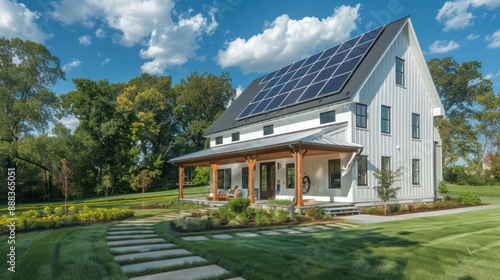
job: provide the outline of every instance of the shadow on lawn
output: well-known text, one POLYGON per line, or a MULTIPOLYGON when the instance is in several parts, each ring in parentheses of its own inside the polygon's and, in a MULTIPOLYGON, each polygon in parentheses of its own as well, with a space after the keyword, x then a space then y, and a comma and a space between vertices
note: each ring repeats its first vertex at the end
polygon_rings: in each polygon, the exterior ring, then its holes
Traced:
MULTIPOLYGON (((218 264, 236 274, 248 279, 404 279, 408 260, 397 253, 415 247, 418 242, 405 239, 402 237, 388 236, 381 233, 379 228, 374 229, 344 229, 323 231, 306 234, 286 234, 274 236, 267 236, 240 238, 235 238, 227 240, 213 240, 198 242, 181 242, 183 247, 188 247, 194 254, 198 254, 212 262, 218 264)), ((409 235, 411 232, 401 232, 401 235, 409 235)))

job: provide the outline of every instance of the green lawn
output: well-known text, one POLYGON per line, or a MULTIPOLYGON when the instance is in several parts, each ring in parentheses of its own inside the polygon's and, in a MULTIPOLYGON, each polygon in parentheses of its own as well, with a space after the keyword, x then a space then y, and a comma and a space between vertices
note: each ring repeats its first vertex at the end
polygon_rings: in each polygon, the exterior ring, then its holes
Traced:
POLYGON ((247 279, 497 279, 500 274, 500 209, 477 211, 460 214, 362 226, 358 228, 326 231, 308 234, 271 236, 194 242, 183 242, 163 224, 160 231, 162 235, 204 257, 210 261, 218 264, 247 279))
POLYGON ((500 186, 468 186, 450 185, 449 187, 450 193, 455 194, 461 194, 466 193, 469 191, 473 194, 480 196, 499 196, 500 198, 500 186))
MULTIPOLYGON (((173 189, 173 190, 154 192, 147 192, 143 194, 137 193, 114 195, 110 195, 107 199, 104 197, 76 200, 72 200, 68 201, 68 206, 74 205, 77 206, 101 207, 112 208, 110 207, 127 208, 133 206, 141 206, 144 200, 144 205, 151 205, 160 203, 164 203, 168 200, 175 200, 178 196, 178 189, 173 189)), ((39 210, 43 209, 46 205, 52 208, 65 205, 63 201, 59 201, 57 202, 47 202, 23 204, 16 204, 16 211, 39 210)), ((193 196, 206 196, 209 192, 209 188, 205 186, 198 187, 189 187, 184 189, 184 194, 186 197, 193 196)), ((0 214, 7 214, 7 208, 6 205, 0 208, 0 214)))

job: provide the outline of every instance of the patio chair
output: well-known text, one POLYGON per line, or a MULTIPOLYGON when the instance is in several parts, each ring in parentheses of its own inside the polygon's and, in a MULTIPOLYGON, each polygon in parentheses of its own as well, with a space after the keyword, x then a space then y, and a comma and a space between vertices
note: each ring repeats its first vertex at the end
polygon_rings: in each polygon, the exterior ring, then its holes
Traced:
POLYGON ((238 194, 238 187, 237 185, 233 188, 235 189, 231 189, 227 191, 227 195, 228 199, 236 198, 238 194))

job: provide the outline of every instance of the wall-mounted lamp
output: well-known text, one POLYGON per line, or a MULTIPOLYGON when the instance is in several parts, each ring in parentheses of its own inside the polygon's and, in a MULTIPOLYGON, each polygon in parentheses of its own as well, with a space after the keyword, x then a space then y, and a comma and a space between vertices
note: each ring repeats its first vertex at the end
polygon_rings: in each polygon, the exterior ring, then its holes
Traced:
POLYGON ((277 164, 277 169, 279 170, 281 168, 281 164, 279 161, 277 164))

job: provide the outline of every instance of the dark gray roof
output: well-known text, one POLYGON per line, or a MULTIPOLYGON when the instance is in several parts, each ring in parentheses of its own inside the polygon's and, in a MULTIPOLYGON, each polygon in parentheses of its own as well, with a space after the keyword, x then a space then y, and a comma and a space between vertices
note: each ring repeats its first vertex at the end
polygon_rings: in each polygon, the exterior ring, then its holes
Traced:
POLYGON ((407 22, 409 18, 408 16, 386 25, 379 37, 368 53, 361 62, 350 79, 339 93, 325 96, 325 97, 308 101, 303 103, 269 112, 265 114, 253 116, 239 120, 237 119, 239 115, 261 90, 267 83, 258 84, 263 80, 265 76, 254 80, 213 124, 204 134, 207 135, 216 133, 247 125, 281 117, 291 114, 310 109, 350 100, 359 89, 359 88, 366 79, 395 38, 400 32, 407 22))
POLYGON ((244 141, 230 144, 217 146, 171 159, 169 162, 176 164, 182 164, 194 160, 199 162, 220 156, 231 155, 243 155, 260 150, 291 145, 308 144, 316 146, 324 146, 332 149, 339 148, 357 150, 362 149, 361 145, 353 143, 343 140, 331 135, 340 129, 345 129, 346 122, 324 127, 276 135, 255 140, 244 141))

